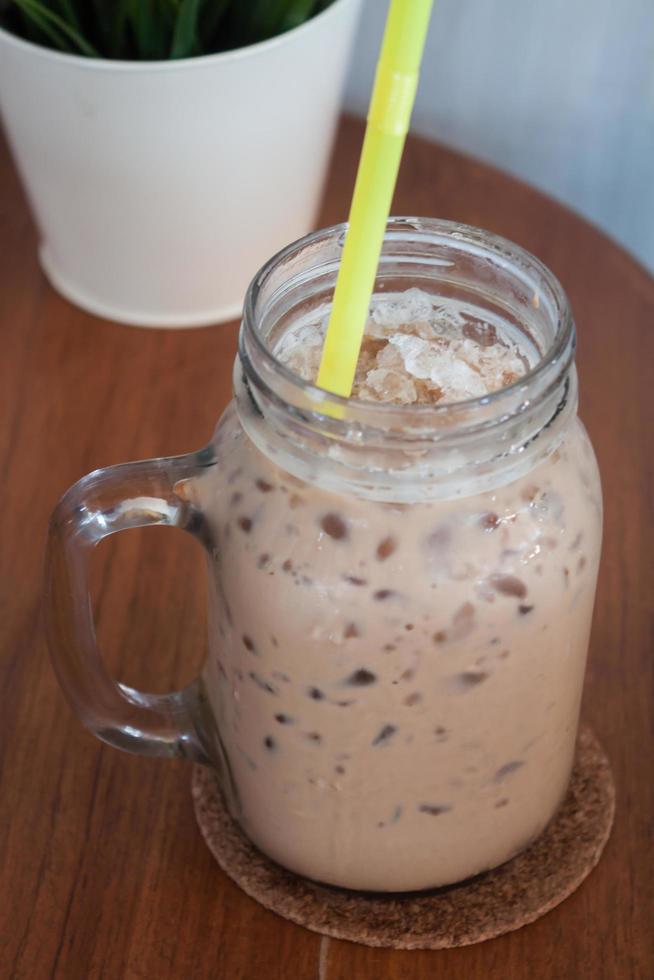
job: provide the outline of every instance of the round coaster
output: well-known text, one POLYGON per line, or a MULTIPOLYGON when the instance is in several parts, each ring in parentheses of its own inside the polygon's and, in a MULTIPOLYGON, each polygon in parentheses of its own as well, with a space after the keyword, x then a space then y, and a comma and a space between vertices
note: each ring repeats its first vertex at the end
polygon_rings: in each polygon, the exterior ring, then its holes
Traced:
POLYGON ((576 890, 597 864, 610 833, 615 810, 615 789, 609 762, 591 730, 582 727, 579 735, 576 759, 567 796, 553 821, 529 848, 503 866, 457 885, 417 893, 362 893, 321 885, 288 872, 259 852, 244 835, 225 808, 212 768, 194 766, 192 788, 196 818, 206 842, 223 871, 245 892, 269 910, 320 934, 373 946, 406 949, 437 949, 468 945, 508 933, 543 916, 576 890))

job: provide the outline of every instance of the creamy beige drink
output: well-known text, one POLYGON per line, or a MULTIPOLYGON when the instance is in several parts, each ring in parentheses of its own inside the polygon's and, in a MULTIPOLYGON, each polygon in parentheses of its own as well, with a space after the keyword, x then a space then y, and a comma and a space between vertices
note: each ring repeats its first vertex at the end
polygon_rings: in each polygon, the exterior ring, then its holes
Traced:
MULTIPOLYGON (((411 890, 456 882, 508 860, 542 831, 564 796, 572 762, 599 556, 601 501, 595 459, 584 429, 572 415, 564 424, 557 408, 534 453, 532 439, 510 467, 452 476, 440 488, 422 486, 419 452, 415 480, 380 492, 326 478, 342 459, 330 443, 303 471, 275 443, 269 451, 259 415, 244 397, 224 415, 215 440, 220 461, 187 490, 206 520, 216 551, 212 632, 218 635, 203 675, 216 747, 234 814, 253 841, 280 864, 311 878, 356 889, 411 890)), ((413 291, 375 303, 354 388, 358 399, 404 405, 440 405, 481 396, 516 382, 536 365, 541 353, 528 330, 521 334, 499 317, 479 318, 464 307, 413 291)), ((286 325, 269 339, 277 358, 306 379, 315 377, 325 320, 286 325)))

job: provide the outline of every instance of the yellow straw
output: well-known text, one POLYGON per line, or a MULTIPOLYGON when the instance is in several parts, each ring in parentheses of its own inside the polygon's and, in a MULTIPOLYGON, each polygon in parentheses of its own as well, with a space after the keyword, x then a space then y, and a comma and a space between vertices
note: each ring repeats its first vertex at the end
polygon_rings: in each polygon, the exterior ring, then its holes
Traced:
POLYGON ((433 0, 391 0, 368 115, 366 131, 353 195, 341 262, 317 380, 319 387, 348 398, 351 392, 388 218, 405 140, 417 88, 419 71, 433 0))

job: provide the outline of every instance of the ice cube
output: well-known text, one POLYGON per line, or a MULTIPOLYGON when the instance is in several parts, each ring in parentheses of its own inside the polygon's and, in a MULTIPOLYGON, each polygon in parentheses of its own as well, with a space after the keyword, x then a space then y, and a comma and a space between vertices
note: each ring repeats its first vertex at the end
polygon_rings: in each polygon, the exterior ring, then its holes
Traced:
POLYGON ((410 288, 403 293, 392 296, 376 296, 371 303, 371 318, 374 324, 381 325, 388 327, 397 326, 423 321, 430 322, 433 315, 433 303, 431 297, 423 291, 417 288, 410 288))
POLYGON ((361 399, 400 404, 413 404, 416 400, 416 391, 413 382, 403 372, 380 368, 369 371, 358 395, 361 399))

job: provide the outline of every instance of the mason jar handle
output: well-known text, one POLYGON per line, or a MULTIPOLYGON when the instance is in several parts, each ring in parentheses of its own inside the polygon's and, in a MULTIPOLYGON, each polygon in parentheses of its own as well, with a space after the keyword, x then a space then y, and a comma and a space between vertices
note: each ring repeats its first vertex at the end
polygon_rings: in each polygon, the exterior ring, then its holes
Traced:
POLYGON ((90 473, 69 489, 57 506, 50 521, 45 568, 45 619, 48 642, 55 671, 67 698, 85 726, 100 739, 120 749, 152 756, 181 756, 206 763, 207 759, 192 717, 197 695, 197 680, 182 691, 161 695, 145 694, 115 681, 108 673, 96 642, 88 582, 90 553, 102 539, 120 530, 151 525, 162 525, 187 529, 207 547, 211 547, 206 525, 199 511, 183 497, 182 481, 196 475, 213 462, 208 449, 196 454, 117 465, 90 473))

